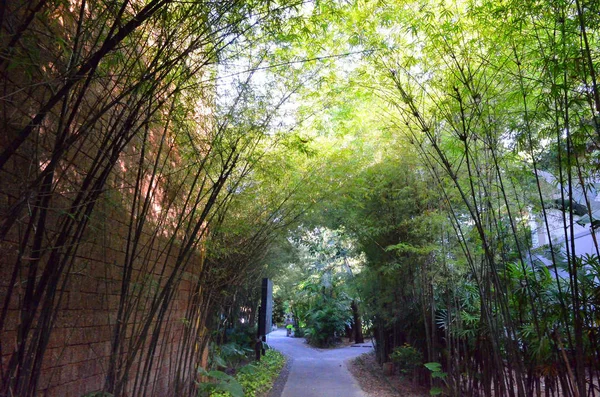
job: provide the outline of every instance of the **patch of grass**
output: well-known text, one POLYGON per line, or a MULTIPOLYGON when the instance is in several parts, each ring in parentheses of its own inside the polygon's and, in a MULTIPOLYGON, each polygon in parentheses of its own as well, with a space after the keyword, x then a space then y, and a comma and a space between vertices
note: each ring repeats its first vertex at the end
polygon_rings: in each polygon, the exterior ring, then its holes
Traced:
MULTIPOLYGON (((266 355, 262 357, 260 362, 249 364, 240 368, 234 378, 242 386, 243 392, 245 397, 256 397, 268 391, 272 387, 273 383, 279 374, 285 363, 285 357, 277 351, 270 349, 266 351, 266 355)), ((220 391, 211 393, 211 397, 231 397, 232 395, 227 392, 220 391)))

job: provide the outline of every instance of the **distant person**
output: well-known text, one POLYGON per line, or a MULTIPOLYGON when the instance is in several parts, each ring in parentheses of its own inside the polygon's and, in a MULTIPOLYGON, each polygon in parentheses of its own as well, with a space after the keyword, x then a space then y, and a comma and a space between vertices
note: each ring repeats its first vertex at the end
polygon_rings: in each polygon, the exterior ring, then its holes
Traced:
POLYGON ((288 338, 290 336, 291 336, 292 331, 293 327, 293 323, 292 319, 288 316, 287 318, 286 316, 285 324, 288 338))

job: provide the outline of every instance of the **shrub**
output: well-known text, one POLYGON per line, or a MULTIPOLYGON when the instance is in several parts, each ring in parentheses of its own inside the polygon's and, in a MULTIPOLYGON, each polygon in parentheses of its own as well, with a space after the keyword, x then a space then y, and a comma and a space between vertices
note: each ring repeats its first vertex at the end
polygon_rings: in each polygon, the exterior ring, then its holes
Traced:
POLYGON ((232 342, 221 345, 211 344, 210 349, 210 353, 209 368, 214 369, 232 367, 236 367, 246 360, 248 355, 253 353, 255 350, 245 347, 243 347, 233 342, 232 342))
POLYGON ((399 369, 401 374, 406 375, 413 375, 415 370, 420 367, 423 363, 423 356, 419 350, 406 343, 401 346, 394 349, 390 356, 392 360, 397 366, 399 369))
POLYGON ((331 346, 335 342, 336 336, 343 333, 349 320, 349 316, 348 311, 341 308, 339 304, 329 302, 309 313, 307 320, 307 326, 305 330, 305 335, 309 343, 316 346, 321 347, 331 346))
MULTIPOLYGON (((243 391, 243 396, 248 397, 254 397, 269 390, 275 379, 279 374, 285 363, 285 357, 277 351, 270 349, 266 351, 266 355, 262 357, 260 362, 249 364, 241 368, 233 378, 235 382, 240 384, 243 391)), ((212 397, 238 397, 239 394, 234 394, 228 391, 224 391, 224 387, 219 389, 213 389, 209 395, 212 397)), ((238 390, 231 390, 236 393, 238 390)), ((232 382, 230 379, 226 382, 232 382)))
POLYGON ((294 337, 300 338, 305 336, 305 332, 304 329, 298 326, 297 325, 294 329, 294 337))
POLYGON ((234 343, 244 348, 248 348, 253 350, 254 346, 254 342, 257 334, 257 326, 239 325, 234 328, 228 329, 226 332, 227 341, 234 343))

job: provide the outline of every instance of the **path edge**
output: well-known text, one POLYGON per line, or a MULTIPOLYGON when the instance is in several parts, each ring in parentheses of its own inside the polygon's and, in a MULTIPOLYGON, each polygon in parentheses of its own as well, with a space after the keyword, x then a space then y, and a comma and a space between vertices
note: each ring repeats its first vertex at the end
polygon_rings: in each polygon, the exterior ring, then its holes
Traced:
POLYGON ((293 358, 280 352, 285 357, 286 361, 272 387, 266 395, 266 397, 281 397, 283 391, 289 375, 293 358))

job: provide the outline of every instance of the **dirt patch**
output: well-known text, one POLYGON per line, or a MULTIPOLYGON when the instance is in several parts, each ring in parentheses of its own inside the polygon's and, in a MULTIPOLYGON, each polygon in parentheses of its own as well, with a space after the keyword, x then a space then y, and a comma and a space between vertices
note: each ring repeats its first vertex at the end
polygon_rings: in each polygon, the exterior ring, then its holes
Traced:
POLYGON ((374 352, 368 352, 346 363, 349 370, 357 380, 362 390, 370 397, 395 397, 399 396, 406 397, 421 397, 430 396, 429 391, 421 387, 414 386, 409 382, 400 378, 398 375, 388 376, 384 376, 382 368, 376 361, 374 352))

